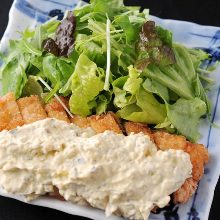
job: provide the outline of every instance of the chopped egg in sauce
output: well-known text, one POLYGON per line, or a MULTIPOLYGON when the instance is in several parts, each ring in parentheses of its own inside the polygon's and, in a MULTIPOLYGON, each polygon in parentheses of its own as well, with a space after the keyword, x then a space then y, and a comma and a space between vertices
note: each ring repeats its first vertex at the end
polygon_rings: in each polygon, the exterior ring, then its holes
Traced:
POLYGON ((169 203, 171 194, 181 187, 187 178, 191 177, 192 165, 188 154, 180 150, 171 150, 164 151, 158 150, 156 146, 150 139, 150 138, 142 133, 126 136, 109 131, 103 133, 97 134, 90 128, 82 129, 73 124, 69 124, 65 122, 54 119, 46 119, 37 122, 19 127, 13 130, 0 132, 0 186, 9 193, 24 196, 29 200, 35 199, 39 196, 53 191, 56 186, 59 192, 66 200, 74 203, 87 204, 105 210, 107 216, 114 214, 118 214, 130 219, 148 219, 150 212, 155 206, 164 207, 169 203))

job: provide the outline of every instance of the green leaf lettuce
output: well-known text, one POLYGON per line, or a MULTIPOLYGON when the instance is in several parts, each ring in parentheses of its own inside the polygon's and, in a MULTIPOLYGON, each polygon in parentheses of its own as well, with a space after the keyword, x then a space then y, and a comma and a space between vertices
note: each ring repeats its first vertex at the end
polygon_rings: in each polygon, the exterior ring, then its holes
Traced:
POLYGON ((104 85, 102 72, 101 71, 94 62, 91 61, 86 55, 82 54, 81 54, 76 65, 74 73, 73 73, 71 89, 72 89, 72 94, 69 102, 70 108, 72 113, 84 116, 90 115, 94 106, 93 102, 98 94, 103 90, 104 85))

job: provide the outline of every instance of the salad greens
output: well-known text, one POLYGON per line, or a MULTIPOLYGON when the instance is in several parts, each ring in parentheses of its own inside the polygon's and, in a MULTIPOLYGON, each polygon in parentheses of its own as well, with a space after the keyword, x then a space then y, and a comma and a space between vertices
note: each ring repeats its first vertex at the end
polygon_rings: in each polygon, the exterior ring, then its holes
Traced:
POLYGON ((73 113, 84 116, 90 115, 92 113, 91 111, 96 105, 96 98, 103 89, 104 85, 103 78, 105 73, 104 72, 102 68, 98 68, 96 64, 83 54, 81 54, 77 62, 74 73, 73 74, 71 86, 72 94, 70 100, 70 109, 73 113))
POLYGON ((67 13, 63 21, 59 21, 54 18, 44 24, 37 26, 35 30, 26 29, 18 40, 11 40, 8 50, 4 58, 4 64, 1 69, 0 74, 2 85, 1 96, 10 91, 14 92, 17 98, 25 95, 47 93, 43 96, 45 103, 56 94, 71 97, 69 102, 71 113, 86 116, 93 114, 101 114, 109 110, 113 110, 123 119, 151 124, 158 128, 162 128, 185 135, 189 140, 194 141, 198 139, 198 124, 201 117, 211 112, 205 89, 200 80, 201 62, 210 56, 201 50, 191 49, 173 42, 171 32, 158 26, 153 22, 149 20, 149 10, 139 11, 139 7, 125 7, 122 0, 91 0, 89 4, 67 13), (42 82, 43 79, 53 89, 49 91, 42 82))

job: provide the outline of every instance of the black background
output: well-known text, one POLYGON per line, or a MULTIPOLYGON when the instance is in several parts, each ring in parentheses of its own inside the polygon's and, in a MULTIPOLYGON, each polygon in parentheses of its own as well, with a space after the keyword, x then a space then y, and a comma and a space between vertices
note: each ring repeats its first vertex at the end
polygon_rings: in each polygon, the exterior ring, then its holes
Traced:
MULTIPOLYGON (((150 14, 158 16, 162 18, 167 18, 190 21, 206 25, 220 26, 220 0, 208 0, 203 2, 202 0, 190 0, 192 1, 184 0, 179 1, 177 0, 125 0, 125 5, 140 5, 147 8, 150 8, 150 14)), ((85 220, 85 218, 74 216, 69 215, 64 213, 53 210, 48 209, 24 204, 13 200, 0 197, 0 220, 43 220, 54 219, 71 220, 75 219, 80 220, 85 220)), ((8 20, 8 12, 13 0, 0 0, 0 36, 2 36, 6 27, 8 20)), ((220 181, 215 191, 215 195, 210 214, 209 220, 220 220, 220 181)))

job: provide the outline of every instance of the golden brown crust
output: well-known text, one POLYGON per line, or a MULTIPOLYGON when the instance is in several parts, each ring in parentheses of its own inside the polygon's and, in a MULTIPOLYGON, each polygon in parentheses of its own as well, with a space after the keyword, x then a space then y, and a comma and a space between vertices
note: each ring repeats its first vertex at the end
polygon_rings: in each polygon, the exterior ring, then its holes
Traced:
POLYGON ((151 140, 154 141, 153 133, 152 133, 151 129, 147 127, 148 126, 141 123, 131 122, 129 122, 128 121, 124 123, 124 126, 126 134, 128 135, 132 133, 139 133, 141 132, 150 137, 151 140))
POLYGON ((48 193, 49 195, 50 196, 62 201, 65 201, 64 197, 60 195, 59 190, 58 188, 54 186, 53 189, 55 191, 48 193))
POLYGON ((154 133, 154 140, 159 149, 164 150, 171 149, 182 150, 186 152, 190 155, 191 162, 193 166, 192 175, 193 179, 197 181, 199 181, 203 175, 204 171, 204 165, 208 162, 209 158, 207 149, 201 144, 194 144, 187 141, 186 138, 180 135, 169 134, 169 133, 162 131, 157 131, 155 132, 154 133))
MULTIPOLYGON (((53 98, 49 103, 45 105, 45 109, 48 115, 48 117, 53 118, 57 118, 55 119, 62 120, 67 122, 71 122, 70 121, 66 112, 62 105, 56 100, 58 99, 53 98)), ((68 101, 64 97, 60 97, 60 98, 65 105, 67 106, 68 101)))
POLYGON ((98 115, 94 115, 89 117, 88 118, 90 125, 97 133, 101 133, 107 130, 110 130, 115 132, 116 133, 123 133, 123 131, 122 131, 119 118, 112 112, 108 112, 107 114, 98 115))
POLYGON ((198 182, 202 177, 204 173, 204 164, 208 163, 209 157, 207 149, 201 144, 194 144, 187 141, 186 138, 180 135, 170 134, 164 131, 157 131, 153 132, 148 130, 150 129, 141 124, 132 122, 125 122, 125 129, 128 134, 132 132, 137 133, 142 132, 145 134, 150 135, 151 138, 155 143, 159 149, 164 150, 173 149, 178 150, 182 150, 186 152, 190 155, 190 159, 193 167, 192 170, 192 178, 188 179, 178 191, 173 194, 175 203, 182 203, 187 201, 192 195, 195 192, 198 182))
POLYGON ((71 123, 73 123, 82 128, 86 128, 91 126, 90 123, 90 122, 87 117, 83 117, 76 115, 75 114, 73 118, 70 118, 71 123))
POLYGON ((190 197, 194 194, 197 188, 198 182, 192 178, 188 178, 190 179, 187 179, 181 187, 181 188, 177 190, 177 191, 173 193, 173 201, 175 204, 180 203, 186 203, 190 197))
MULTIPOLYGON (((186 151, 190 156, 191 162, 193 166, 192 173, 192 178, 187 179, 180 189, 173 193, 173 199, 174 203, 186 203, 188 200, 196 190, 198 182, 202 177, 204 173, 204 165, 208 163, 209 157, 207 149, 201 144, 194 144, 187 141, 185 137, 178 135, 170 134, 164 131, 153 131, 143 124, 131 122, 124 122, 124 128, 127 134, 134 133, 138 133, 142 132, 150 137, 155 143, 159 149, 164 150, 173 149, 186 151)), ((0 99, 0 129, 11 129, 23 124, 24 123, 31 123, 38 120, 45 119, 47 115, 40 101, 38 96, 34 96, 22 98, 17 101, 18 105, 16 103, 14 95, 10 93, 0 99)), ((123 129, 119 119, 112 111, 98 116, 94 115, 86 118, 79 116, 74 116, 74 118, 68 119, 68 117, 62 106, 54 99, 45 107, 49 117, 52 117, 69 122, 69 121, 83 128, 91 127, 98 133, 100 133, 109 130, 119 133, 123 133, 123 129)), ((68 100, 61 97, 62 101, 68 106, 68 100)), ((53 195, 59 199, 59 193, 55 191, 53 195)))
POLYGON ((170 134, 164 131, 157 131, 153 133, 153 136, 155 143, 159 149, 164 150, 170 149, 181 150, 185 150, 187 145, 186 138, 180 135, 178 135, 170 134))
POLYGON ((47 118, 47 115, 38 96, 29 96, 31 97, 20 98, 17 102, 18 105, 25 123, 26 124, 33 123, 33 122, 47 118))
POLYGON ((208 161, 209 158, 207 149, 201 144, 194 144, 187 141, 185 137, 179 135, 175 135, 164 132, 159 131, 154 133, 154 139, 156 144, 159 148, 163 150, 170 149, 177 149, 182 150, 186 152, 190 155, 190 159, 192 164, 192 178, 191 178, 187 180, 186 181, 181 188, 174 193, 173 196, 174 203, 183 203, 187 202, 194 193, 197 187, 199 181, 202 177, 204 173, 204 165, 209 162, 208 161))
POLYGON ((9 93, 2 97, 0 97, 0 131, 4 130, 4 129, 8 130, 16 128, 18 126, 22 126, 24 123, 22 116, 17 105, 15 96, 13 93, 9 93))
POLYGON ((192 172, 192 176, 194 180, 198 182, 202 177, 204 173, 204 165, 208 163, 209 157, 208 150, 203 146, 205 145, 199 144, 195 144, 188 142, 187 141, 187 146, 185 150, 190 156, 191 162, 193 167, 192 172))

